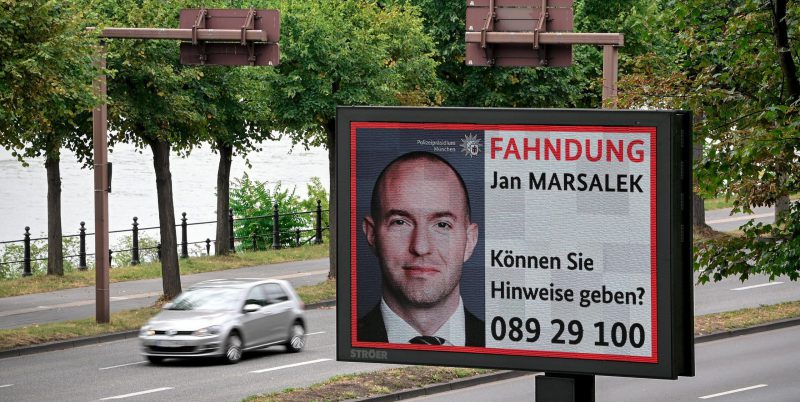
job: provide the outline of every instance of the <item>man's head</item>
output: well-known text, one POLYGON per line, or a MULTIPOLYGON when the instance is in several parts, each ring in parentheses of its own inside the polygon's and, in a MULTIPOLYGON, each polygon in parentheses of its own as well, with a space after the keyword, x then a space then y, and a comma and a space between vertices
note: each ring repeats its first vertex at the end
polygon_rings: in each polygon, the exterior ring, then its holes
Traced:
POLYGON ((451 165, 437 155, 425 152, 413 152, 401 156, 390 163, 379 176, 372 193, 371 214, 364 219, 363 228, 369 244, 379 259, 383 275, 384 295, 388 302, 395 301, 404 305, 419 307, 433 306, 449 298, 457 298, 463 263, 470 258, 478 239, 478 225, 470 221, 469 199, 463 180, 451 165))

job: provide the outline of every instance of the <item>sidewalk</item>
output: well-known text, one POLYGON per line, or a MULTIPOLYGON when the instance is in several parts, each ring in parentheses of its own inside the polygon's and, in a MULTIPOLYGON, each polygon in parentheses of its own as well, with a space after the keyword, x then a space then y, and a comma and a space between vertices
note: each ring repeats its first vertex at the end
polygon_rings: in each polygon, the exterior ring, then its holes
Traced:
MULTIPOLYGON (((0 329, 9 329, 34 324, 89 318, 95 317, 95 287, 83 287, 52 292, 10 297, 0 299, 0 329)), ((193 284, 205 280, 211 279, 245 277, 263 277, 289 280, 295 287, 318 284, 327 278, 329 267, 328 258, 313 260, 264 265, 181 276, 182 288, 187 288, 193 284)), ((112 312, 139 308, 153 305, 163 292, 161 278, 113 283, 110 287, 112 312)))

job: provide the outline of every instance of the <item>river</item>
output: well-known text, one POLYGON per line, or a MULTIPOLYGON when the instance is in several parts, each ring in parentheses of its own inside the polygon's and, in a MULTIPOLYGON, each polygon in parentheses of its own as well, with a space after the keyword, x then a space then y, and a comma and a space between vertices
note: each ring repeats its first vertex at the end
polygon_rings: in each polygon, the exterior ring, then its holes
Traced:
MULTIPOLYGON (((24 227, 29 226, 32 237, 47 237, 47 184, 43 158, 29 159, 30 166, 25 167, 6 150, 0 149, 0 241, 23 239, 24 227)), ((109 161, 113 163, 112 192, 109 196, 109 227, 111 231, 131 228, 132 218, 136 216, 141 227, 158 226, 157 198, 151 150, 145 149, 142 153, 129 144, 117 144, 109 155, 109 161)), ((293 147, 289 139, 263 143, 263 151, 248 155, 253 168, 247 168, 243 158, 234 156, 231 179, 242 177, 246 171, 252 180, 268 181, 270 190, 279 180, 284 188, 295 188, 298 195, 305 198, 307 194, 306 185, 314 176, 319 178, 328 190, 329 181, 327 150, 320 148, 305 149, 301 146, 293 147)), ((182 212, 187 212, 188 223, 216 220, 216 178, 219 156, 206 147, 194 150, 188 158, 181 158, 173 154, 170 159, 176 220, 180 220, 182 212)), ((86 223, 87 232, 94 232, 93 170, 81 168, 72 152, 63 149, 60 166, 62 179, 62 228, 65 235, 78 233, 81 221, 86 223)), ((215 238, 214 225, 189 226, 189 242, 215 238)), ((90 239, 88 248, 94 248, 90 239)), ((158 233, 153 230, 152 235, 157 237, 158 233)), ((116 244, 112 235, 111 245, 116 244)))

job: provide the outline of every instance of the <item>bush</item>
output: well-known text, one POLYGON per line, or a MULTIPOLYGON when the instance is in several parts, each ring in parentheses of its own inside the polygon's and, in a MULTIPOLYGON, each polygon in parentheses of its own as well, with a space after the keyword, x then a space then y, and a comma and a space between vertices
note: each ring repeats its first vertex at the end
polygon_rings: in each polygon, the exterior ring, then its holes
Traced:
MULTIPOLYGON (((24 246, 22 242, 6 244, 0 252, 0 279, 12 279, 21 277, 24 269, 24 246)), ((37 241, 30 241, 31 273, 35 275, 45 275, 47 272, 47 262, 48 242, 41 240, 37 241)), ((67 258, 70 256, 77 256, 79 252, 79 239, 74 237, 62 237, 62 248, 64 257, 64 272, 70 272, 77 269, 78 261, 78 257, 67 258)))

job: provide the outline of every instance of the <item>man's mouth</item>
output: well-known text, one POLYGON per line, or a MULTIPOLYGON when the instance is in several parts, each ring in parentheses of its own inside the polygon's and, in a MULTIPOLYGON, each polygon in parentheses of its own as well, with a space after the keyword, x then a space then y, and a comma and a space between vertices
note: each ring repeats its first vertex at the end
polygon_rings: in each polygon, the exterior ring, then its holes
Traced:
POLYGON ((408 275, 419 275, 434 274, 439 272, 438 268, 432 266, 422 265, 408 265, 403 267, 404 272, 408 275))

